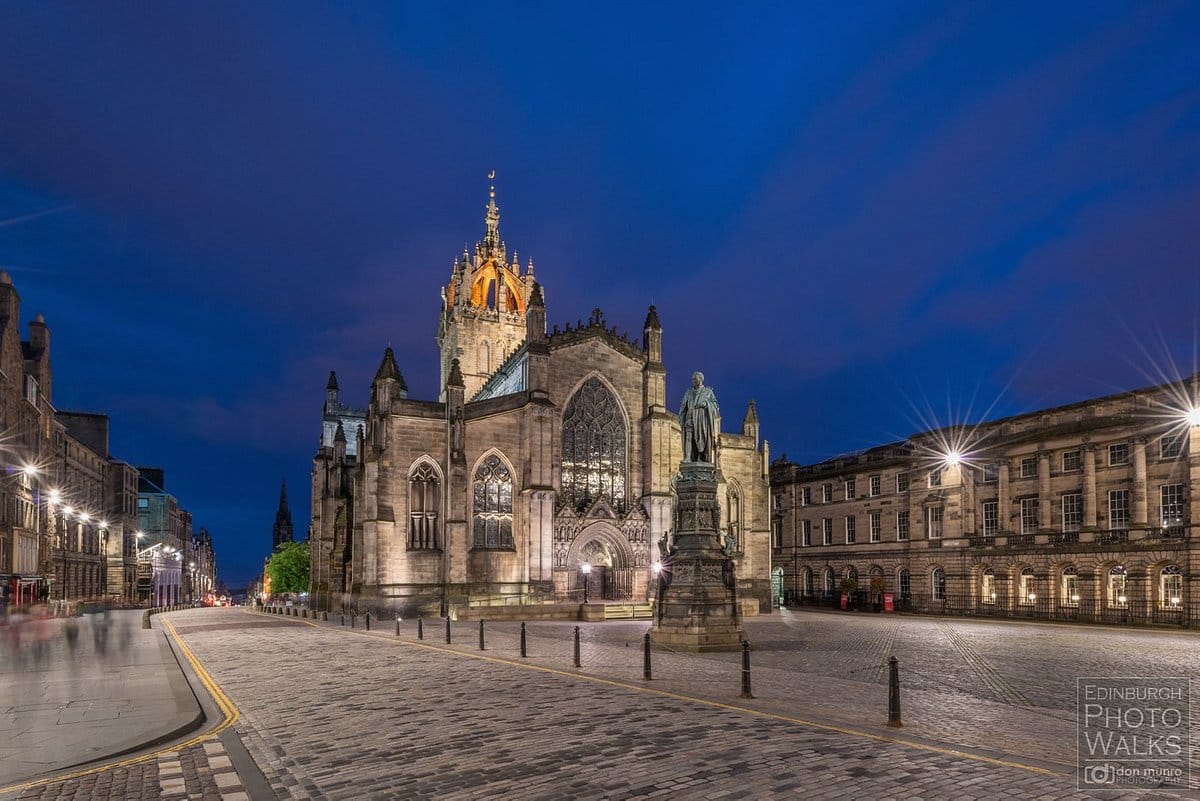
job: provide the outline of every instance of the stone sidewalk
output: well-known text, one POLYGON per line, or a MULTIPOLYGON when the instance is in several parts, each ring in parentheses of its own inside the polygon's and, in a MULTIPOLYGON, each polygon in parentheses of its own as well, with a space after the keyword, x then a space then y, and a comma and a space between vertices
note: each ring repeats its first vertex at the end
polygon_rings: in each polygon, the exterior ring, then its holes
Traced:
POLYGON ((46 773, 133 751, 155 743, 163 742, 201 725, 204 719, 201 707, 187 682, 162 630, 141 628, 141 611, 112 611, 105 639, 96 636, 102 628, 92 616, 74 618, 79 634, 73 649, 65 636, 66 620, 43 621, 43 653, 38 654, 36 626, 24 625, 19 648, 6 641, 0 667, 0 788, 46 773))

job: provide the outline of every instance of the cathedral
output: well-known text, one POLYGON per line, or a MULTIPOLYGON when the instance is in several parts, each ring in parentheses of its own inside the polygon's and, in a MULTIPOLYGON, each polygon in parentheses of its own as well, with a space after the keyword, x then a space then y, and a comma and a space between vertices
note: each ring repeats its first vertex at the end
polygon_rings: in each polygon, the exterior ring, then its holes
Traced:
MULTIPOLYGON (((683 457, 678 416, 667 406, 664 331, 655 306, 649 306, 640 342, 617 334, 597 308, 585 322, 548 329, 546 300, 530 259, 524 270, 501 239, 494 187, 486 207, 484 239, 456 259, 442 293, 437 338, 440 354, 440 396, 435 400, 413 399, 390 347, 384 352, 365 409, 344 405, 334 372, 327 383, 321 439, 312 470, 311 602, 315 608, 336 608, 341 604, 431 612, 455 607, 616 600, 643 604, 653 598, 659 569, 669 571, 675 476, 683 457)), ((733 560, 739 599, 748 614, 770 603, 769 457, 752 400, 736 433, 721 432, 716 440, 722 534, 733 560)))

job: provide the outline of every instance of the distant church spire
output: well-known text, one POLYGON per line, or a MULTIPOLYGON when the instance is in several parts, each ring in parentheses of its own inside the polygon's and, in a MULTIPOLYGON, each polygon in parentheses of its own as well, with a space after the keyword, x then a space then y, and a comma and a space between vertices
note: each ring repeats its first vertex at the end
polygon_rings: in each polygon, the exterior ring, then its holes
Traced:
MULTIPOLYGON (((482 246, 483 255, 487 257, 496 254, 500 249, 500 242, 498 226, 500 217, 498 207, 495 201, 495 185, 490 185, 489 190, 489 200, 486 210, 485 221, 486 231, 482 246)), ((496 172, 493 170, 488 174, 489 180, 494 180, 496 172)))
POLYGON ((284 543, 293 542, 293 527, 291 515, 287 499, 286 482, 282 482, 280 497, 273 533, 273 549, 284 543))

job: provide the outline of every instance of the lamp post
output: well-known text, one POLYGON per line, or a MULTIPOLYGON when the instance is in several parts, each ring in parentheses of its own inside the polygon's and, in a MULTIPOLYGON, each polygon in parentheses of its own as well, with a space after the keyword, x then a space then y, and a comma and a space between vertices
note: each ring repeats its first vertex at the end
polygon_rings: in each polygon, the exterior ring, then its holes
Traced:
POLYGON ((581 567, 584 579, 584 604, 589 604, 589 578, 592 567, 589 562, 584 562, 581 567))

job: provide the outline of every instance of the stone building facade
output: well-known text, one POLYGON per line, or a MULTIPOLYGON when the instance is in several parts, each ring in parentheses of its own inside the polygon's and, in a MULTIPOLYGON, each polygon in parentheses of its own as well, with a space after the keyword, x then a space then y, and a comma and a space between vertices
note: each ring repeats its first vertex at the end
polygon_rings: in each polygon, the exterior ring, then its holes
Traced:
POLYGON ((1192 587, 1200 567, 1200 509, 1195 501, 1200 484, 1200 416, 1196 376, 1185 382, 1142 389, 996 421, 970 428, 927 431, 902 441, 818 464, 800 465, 783 460, 772 465, 772 539, 776 595, 799 602, 842 604, 879 607, 886 591, 900 608, 972 614, 1031 616, 1116 622, 1186 623, 1200 617, 1200 595, 1192 587))
MULTIPOLYGON (((662 325, 654 306, 647 314, 640 343, 615 332, 597 308, 586 321, 548 330, 546 301, 530 261, 524 270, 499 237, 499 212, 493 192, 486 207, 484 239, 453 262, 449 283, 443 288, 437 335, 441 369, 439 400, 413 400, 391 349, 385 351, 364 410, 343 405, 335 375, 327 383, 321 442, 313 464, 311 543, 313 603, 321 607, 354 598, 356 603, 430 608, 440 604, 524 603, 555 599, 581 600, 584 580, 593 599, 649 600, 661 540, 672 526, 674 477, 681 458, 678 418, 667 407, 662 325)), ((752 403, 737 433, 721 433, 718 450, 722 528, 733 538, 740 597, 767 603, 769 594, 767 450, 752 403)))

